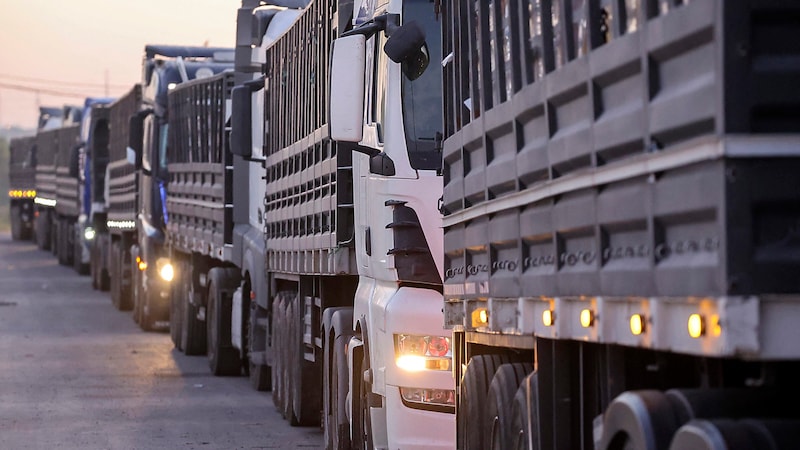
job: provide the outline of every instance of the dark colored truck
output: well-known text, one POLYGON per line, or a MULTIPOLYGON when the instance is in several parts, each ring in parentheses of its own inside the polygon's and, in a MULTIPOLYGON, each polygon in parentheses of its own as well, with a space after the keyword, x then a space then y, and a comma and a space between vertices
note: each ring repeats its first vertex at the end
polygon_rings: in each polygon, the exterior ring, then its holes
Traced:
POLYGON ((99 289, 109 288, 113 304, 120 310, 128 310, 132 309, 131 290, 131 280, 133 268, 130 251, 136 237, 136 218, 137 176, 134 166, 128 162, 127 151, 129 140, 129 119, 138 113, 142 107, 141 85, 136 84, 131 90, 107 107, 107 120, 99 122, 94 129, 94 134, 107 134, 108 148, 99 147, 94 162, 95 183, 92 190, 95 199, 105 202, 105 212, 100 212, 92 217, 95 229, 91 255, 91 269, 95 287, 99 289))
MULTIPOLYGON (((165 246, 165 229, 168 219, 165 203, 169 178, 167 152, 169 144, 169 128, 167 123, 169 115, 168 92, 183 83, 192 80, 211 76, 233 66, 233 53, 231 49, 219 48, 146 45, 143 63, 142 103, 140 112, 130 119, 130 138, 129 145, 137 179, 135 214, 135 236, 130 248, 131 262, 134 267, 131 292, 134 320, 145 330, 168 326, 170 307, 171 275, 167 275, 172 269, 165 246)), ((127 246, 122 252, 128 252, 127 246)))
POLYGON ((34 212, 34 200, 36 195, 35 174, 35 161, 33 157, 33 148, 35 144, 35 136, 30 136, 12 139, 9 144, 9 171, 8 175, 9 183, 9 207, 10 221, 12 240, 27 240, 33 238, 34 212))
POLYGON ((56 161, 58 150, 59 127, 47 130, 41 130, 36 134, 33 154, 35 173, 35 185, 36 195, 34 209, 35 221, 34 228, 38 247, 43 250, 51 250, 55 248, 55 207, 57 202, 56 197, 56 161))
POLYGON ((78 168, 78 149, 80 141, 80 125, 68 125, 56 130, 57 151, 55 157, 55 193, 56 203, 51 216, 54 232, 51 244, 60 264, 65 265, 72 265, 74 261, 75 250, 77 245, 74 228, 79 214, 78 168))
POLYGON ((444 143, 445 323, 453 330, 458 448, 624 449, 794 448, 797 444, 797 375, 800 371, 800 284, 796 281, 800 268, 800 119, 800 50, 796 37, 800 3, 776 1, 597 1, 569 0, 510 2, 443 1, 445 139, 444 143))

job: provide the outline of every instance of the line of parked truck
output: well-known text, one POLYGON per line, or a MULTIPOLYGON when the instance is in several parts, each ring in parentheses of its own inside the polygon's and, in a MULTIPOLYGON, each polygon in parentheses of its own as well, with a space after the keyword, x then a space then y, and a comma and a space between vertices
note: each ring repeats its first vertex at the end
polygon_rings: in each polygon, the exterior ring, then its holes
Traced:
POLYGON ((276 407, 292 425, 322 425, 326 448, 592 449, 793 448, 800 439, 797 378, 800 373, 800 237, 800 116, 800 48, 796 36, 800 5, 784 1, 660 0, 406 0, 380 3, 369 0, 243 0, 238 12, 235 49, 146 45, 141 82, 119 99, 87 99, 83 109, 43 110, 37 136, 11 141, 11 225, 14 239, 30 239, 85 274, 145 330, 168 330, 176 347, 188 355, 205 355, 215 375, 248 375, 256 390, 270 390, 276 407))

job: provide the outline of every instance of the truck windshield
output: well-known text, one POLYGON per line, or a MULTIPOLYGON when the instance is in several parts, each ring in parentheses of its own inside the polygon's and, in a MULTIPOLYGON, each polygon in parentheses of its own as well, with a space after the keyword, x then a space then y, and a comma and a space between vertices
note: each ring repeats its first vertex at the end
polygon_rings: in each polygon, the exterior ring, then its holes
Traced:
POLYGON ((433 2, 428 0, 412 0, 404 2, 403 13, 403 23, 414 21, 424 30, 431 63, 422 75, 413 81, 403 76, 402 90, 403 96, 403 114, 408 152, 411 166, 418 170, 438 170, 441 166, 441 156, 436 147, 436 135, 441 131, 443 122, 441 97, 442 85, 441 42, 440 22, 435 18, 433 2))

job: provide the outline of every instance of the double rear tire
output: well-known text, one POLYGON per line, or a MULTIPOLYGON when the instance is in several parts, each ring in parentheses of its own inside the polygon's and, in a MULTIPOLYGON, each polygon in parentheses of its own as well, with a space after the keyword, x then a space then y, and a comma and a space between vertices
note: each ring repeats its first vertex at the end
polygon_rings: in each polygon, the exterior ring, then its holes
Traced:
POLYGON ((527 449, 531 432, 532 416, 529 412, 531 407, 535 407, 535 402, 531 403, 528 399, 535 398, 535 391, 530 391, 530 381, 533 368, 532 363, 514 362, 507 355, 479 355, 471 358, 461 383, 457 419, 457 448, 462 449, 527 449))
POLYGON ((239 350, 233 347, 231 340, 231 329, 232 293, 239 284, 239 277, 238 270, 232 269, 214 268, 209 271, 208 277, 209 281, 206 311, 206 320, 207 354, 210 371, 217 376, 234 376, 241 375, 242 369, 242 363, 239 350))

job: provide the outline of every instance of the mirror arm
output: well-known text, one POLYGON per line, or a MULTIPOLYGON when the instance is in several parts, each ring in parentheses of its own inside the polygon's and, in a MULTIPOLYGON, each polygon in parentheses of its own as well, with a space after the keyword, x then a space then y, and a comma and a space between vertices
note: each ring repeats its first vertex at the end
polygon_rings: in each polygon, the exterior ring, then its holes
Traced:
POLYGON ((399 14, 390 14, 386 13, 362 24, 356 28, 342 34, 340 37, 345 37, 355 35, 363 35, 368 39, 380 31, 385 31, 387 36, 391 36, 392 32, 399 27, 399 14))
POLYGON ((342 150, 349 151, 353 151, 368 155, 368 156, 373 157, 379 154, 380 150, 364 146, 357 143, 351 142, 336 141, 341 151, 342 150))

